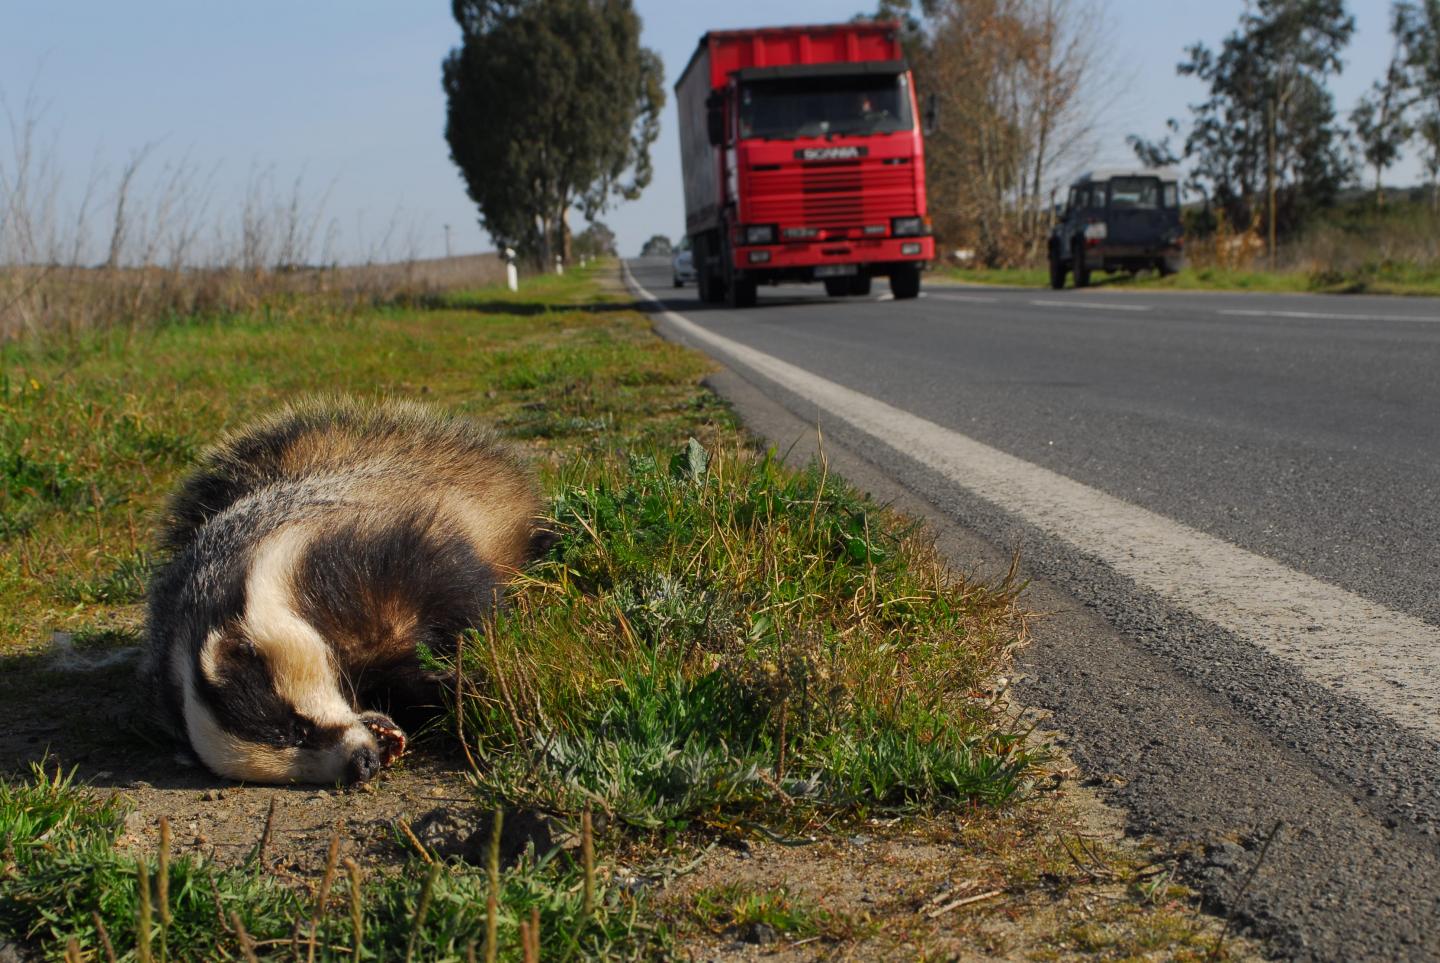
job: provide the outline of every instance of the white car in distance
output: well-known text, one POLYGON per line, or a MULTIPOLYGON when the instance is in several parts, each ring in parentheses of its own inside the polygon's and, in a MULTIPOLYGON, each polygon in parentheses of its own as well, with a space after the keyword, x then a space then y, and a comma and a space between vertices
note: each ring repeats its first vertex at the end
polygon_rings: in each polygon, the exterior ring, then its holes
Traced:
POLYGON ((673 284, 676 289, 682 287, 687 283, 694 283, 697 279, 693 261, 693 255, 688 242, 682 242, 681 246, 672 257, 673 284))

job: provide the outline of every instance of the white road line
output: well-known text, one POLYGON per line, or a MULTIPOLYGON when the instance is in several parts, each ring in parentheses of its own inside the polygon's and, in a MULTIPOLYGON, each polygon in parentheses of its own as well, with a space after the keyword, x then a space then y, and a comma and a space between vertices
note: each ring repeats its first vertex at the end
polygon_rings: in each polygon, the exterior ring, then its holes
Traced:
POLYGON ((1372 709, 1435 740, 1440 734, 1440 629, 1038 466, 705 329, 662 306, 629 274, 627 278, 640 296, 655 303, 652 310, 688 338, 804 398, 820 411, 843 421, 1106 564, 1148 590, 1288 661, 1312 681, 1369 704, 1372 709))
POLYGON ((1440 317, 1387 315, 1377 314, 1346 314, 1298 311, 1283 311, 1244 309, 1229 309, 1216 312, 1222 315, 1252 317, 1272 317, 1302 319, 1417 322, 1428 323, 1440 323, 1440 317))
POLYGON ((1153 307, 1149 305, 1133 305, 1106 303, 1088 303, 1077 301, 1032 300, 1028 303, 1036 306, 1110 310, 1133 311, 1148 311, 1153 307))
POLYGON ((967 302, 980 303, 997 303, 1000 299, 993 297, 987 297, 963 295, 954 295, 946 293, 933 292, 927 292, 925 296, 941 300, 967 302))

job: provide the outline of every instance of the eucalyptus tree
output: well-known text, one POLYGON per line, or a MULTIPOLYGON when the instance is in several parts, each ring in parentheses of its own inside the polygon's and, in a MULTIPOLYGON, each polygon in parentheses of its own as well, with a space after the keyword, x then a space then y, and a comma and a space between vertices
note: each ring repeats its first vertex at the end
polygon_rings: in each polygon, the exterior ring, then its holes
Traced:
POLYGON ((446 140, 472 201, 477 205, 482 225, 496 241, 548 264, 569 247, 568 216, 574 208, 592 221, 616 198, 634 199, 651 180, 650 148, 659 133, 659 115, 664 103, 663 68, 659 55, 640 44, 641 22, 630 0, 452 0, 452 12, 461 32, 461 42, 443 61, 442 82, 447 98, 446 140))

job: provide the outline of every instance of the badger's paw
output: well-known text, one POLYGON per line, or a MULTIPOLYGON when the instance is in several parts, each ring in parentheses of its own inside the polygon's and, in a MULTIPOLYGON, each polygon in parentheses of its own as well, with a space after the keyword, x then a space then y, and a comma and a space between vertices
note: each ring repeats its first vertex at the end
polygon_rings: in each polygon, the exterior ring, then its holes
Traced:
POLYGON ((407 739, 403 730, 390 718, 380 713, 366 713, 363 718, 365 725, 377 739, 381 766, 389 766, 402 755, 406 747, 407 739))

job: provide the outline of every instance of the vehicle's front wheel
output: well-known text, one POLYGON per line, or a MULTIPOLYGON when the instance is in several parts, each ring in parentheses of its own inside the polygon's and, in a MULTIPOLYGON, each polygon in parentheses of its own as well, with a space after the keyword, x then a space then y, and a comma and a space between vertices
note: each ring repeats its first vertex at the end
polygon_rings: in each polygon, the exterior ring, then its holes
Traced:
POLYGON ((753 307, 757 300, 757 282, 752 278, 735 276, 730 279, 726 287, 726 304, 733 308, 744 308, 753 307))
POLYGON ((1055 290, 1060 290, 1064 288, 1067 271, 1063 263, 1053 251, 1049 258, 1049 268, 1050 286, 1055 290))
POLYGON ((1084 288, 1089 286, 1091 279, 1091 270, 1086 264, 1082 247, 1077 244, 1073 258, 1073 269, 1076 288, 1084 288))
POLYGON ((870 295, 872 288, 872 278, 868 275, 860 275, 850 279, 847 292, 850 296, 866 296, 870 295))
POLYGON ((842 277, 824 278, 824 285, 827 295, 831 297, 841 297, 850 294, 849 283, 849 279, 842 277))
POLYGON ((914 264, 906 264, 893 268, 889 280, 891 291, 895 299, 899 300, 916 298, 920 292, 921 280, 919 267, 914 264))

